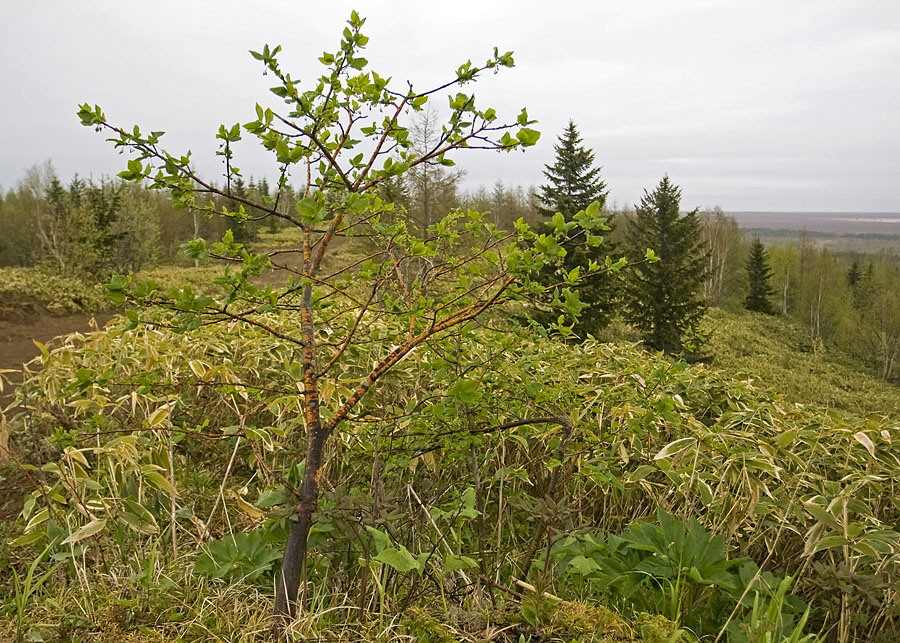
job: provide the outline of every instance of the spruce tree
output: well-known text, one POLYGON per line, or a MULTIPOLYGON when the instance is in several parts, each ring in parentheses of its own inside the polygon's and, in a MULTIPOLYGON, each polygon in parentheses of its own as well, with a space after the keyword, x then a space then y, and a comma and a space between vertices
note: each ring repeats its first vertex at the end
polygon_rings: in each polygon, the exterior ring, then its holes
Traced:
POLYGON ((707 309, 702 289, 707 270, 707 252, 701 237, 701 222, 696 209, 684 215, 680 213, 681 190, 665 175, 652 194, 646 191, 627 230, 626 239, 626 255, 630 261, 641 261, 649 248, 654 251, 659 261, 641 263, 632 267, 624 276, 624 314, 627 321, 641 332, 645 343, 652 348, 669 352, 682 350, 684 333, 696 325, 707 309))
POLYGON ((859 260, 853 260, 852 264, 848 271, 847 278, 848 286, 852 289, 856 286, 860 279, 862 275, 859 264, 859 260))
MULTIPOLYGON (((604 208, 608 191, 605 183, 600 177, 600 168, 594 165, 594 153, 583 145, 575 123, 571 119, 554 148, 556 156, 553 164, 545 166, 544 174, 549 182, 541 186, 538 195, 538 211, 548 219, 557 213, 561 213, 567 223, 579 212, 596 201, 604 208)), ((607 325, 612 314, 616 291, 616 282, 613 275, 599 274, 585 279, 578 288, 580 300, 587 305, 575 327, 577 334, 595 333, 607 325)), ((563 272, 596 261, 602 268, 605 258, 615 253, 615 247, 610 243, 606 234, 602 246, 591 247, 584 243, 583 236, 562 244, 567 253, 557 266, 553 266, 544 271, 544 280, 548 283, 559 282, 563 272)), ((545 323, 551 322, 550 316, 537 314, 538 321, 545 323)), ((612 228, 611 218, 605 224, 612 228)))
POLYGON ((768 264, 768 257, 764 247, 759 238, 756 238, 751 246, 746 266, 749 284, 749 292, 745 300, 745 306, 747 310, 769 314, 775 313, 769 297, 774 293, 770 283, 771 270, 768 264))
POLYGON ((538 210, 544 216, 551 217, 557 212, 562 213, 568 222, 578 211, 585 209, 595 200, 604 205, 607 195, 606 183, 599 178, 600 168, 594 167, 594 153, 582 145, 582 141, 574 122, 570 120, 563 134, 557 138, 559 142, 555 147, 555 162, 545 167, 544 175, 549 181, 540 187, 540 203, 538 210))

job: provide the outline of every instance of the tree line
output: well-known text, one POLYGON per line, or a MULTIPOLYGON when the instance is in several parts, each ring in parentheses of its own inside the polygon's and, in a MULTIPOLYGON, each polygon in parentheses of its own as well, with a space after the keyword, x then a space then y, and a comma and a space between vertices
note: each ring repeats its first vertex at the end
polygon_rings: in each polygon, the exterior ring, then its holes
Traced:
MULTIPOLYGON (((64 184, 49 161, 26 169, 24 178, 14 187, 0 194, 0 266, 40 267, 58 273, 89 280, 108 277, 111 273, 133 273, 158 263, 174 263, 184 259, 180 249, 183 243, 194 238, 218 239, 229 229, 237 241, 252 240, 263 231, 277 231, 282 225, 276 218, 261 218, 251 209, 245 221, 237 222, 234 218, 204 216, 197 211, 186 217, 177 212, 169 194, 144 188, 120 179, 103 176, 98 179, 76 176, 64 184)), ((206 197, 217 210, 225 208, 237 209, 238 198, 268 201, 270 189, 266 179, 244 181, 240 176, 231 185, 233 198, 206 197)), ((283 192, 280 208, 289 211, 296 201, 295 193, 288 185, 283 192)))
MULTIPOLYGON (((601 206, 609 229, 597 248, 577 239, 567 242, 557 264, 543 269, 546 283, 572 278, 575 267, 594 261, 596 274, 581 280, 577 289, 583 308, 578 322, 568 330, 575 336, 600 335, 613 319, 620 317, 639 331, 648 347, 669 352, 682 351, 709 306, 787 316, 808 326, 811 347, 835 346, 858 357, 883 379, 896 379, 900 340, 900 266, 895 256, 842 256, 816 246, 809 234, 766 247, 757 239, 747 239, 734 219, 718 208, 681 212, 681 189, 667 176, 633 208, 609 208, 608 191, 593 151, 584 146, 575 122, 570 122, 558 139, 553 162, 544 167, 545 182, 535 189, 496 183, 491 188, 461 189, 464 172, 438 164, 422 164, 380 186, 381 195, 404 211, 411 225, 422 233, 444 213, 457 208, 484 212, 497 228, 511 229, 519 218, 550 230, 558 213, 565 225, 596 200, 601 206), (612 270, 605 257, 622 258, 633 264, 626 272, 612 270), (660 262, 644 262, 646 249, 652 249, 660 262)), ((180 246, 191 238, 218 239, 230 229, 236 242, 248 243, 264 232, 278 232, 284 221, 250 209, 243 218, 178 215, 169 195, 113 178, 87 179, 76 175, 65 185, 49 162, 29 169, 16 187, 0 193, 0 266, 35 266, 72 276, 94 279, 118 272, 133 273, 154 264, 184 261, 180 246)), ((209 197, 216 211, 237 211, 242 200, 270 203, 274 193, 266 178, 232 177, 231 198, 209 197)), ((412 131, 412 146, 423 154, 434 145, 436 115, 425 109, 412 131)), ((557 321, 549 301, 535 301, 533 317, 547 326, 557 321)), ((302 189, 283 185, 278 209, 291 212, 302 189)))

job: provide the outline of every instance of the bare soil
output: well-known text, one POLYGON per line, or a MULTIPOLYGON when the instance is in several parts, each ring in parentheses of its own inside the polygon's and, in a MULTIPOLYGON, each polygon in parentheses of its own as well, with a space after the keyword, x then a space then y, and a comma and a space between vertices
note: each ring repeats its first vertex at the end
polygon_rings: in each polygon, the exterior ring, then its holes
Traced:
POLYGON ((34 340, 45 344, 56 337, 74 332, 86 332, 93 330, 92 319, 100 328, 112 317, 112 313, 81 313, 54 315, 44 307, 34 302, 9 300, 0 302, 0 370, 10 369, 18 372, 3 374, 7 381, 0 394, 0 409, 8 405, 12 397, 12 387, 8 384, 20 381, 22 365, 40 354, 40 350, 34 345, 34 340))
MULTIPOLYGON (((22 366, 40 354, 34 343, 34 339, 46 344, 56 337, 74 332, 87 332, 103 325, 113 316, 109 313, 83 313, 55 315, 39 304, 27 301, 12 301, 8 299, 0 302, 0 370, 11 370, 15 372, 0 375, 6 380, 0 392, 0 412, 12 402, 14 385, 21 380, 22 366)), ((17 468, 14 463, 7 461, 0 469, 0 523, 13 520, 21 509, 24 495, 31 489, 31 484, 22 471, 17 468)), ((0 456, 0 465, 6 458, 0 456)))

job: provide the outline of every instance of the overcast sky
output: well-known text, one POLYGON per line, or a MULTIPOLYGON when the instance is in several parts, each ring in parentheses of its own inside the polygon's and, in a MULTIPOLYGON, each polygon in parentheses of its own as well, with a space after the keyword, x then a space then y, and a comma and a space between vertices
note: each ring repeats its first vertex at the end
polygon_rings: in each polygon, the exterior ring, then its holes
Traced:
MULTIPOLYGON (((222 174, 213 157, 218 124, 251 121, 255 102, 279 104, 265 89, 273 84, 247 52, 266 43, 283 45, 282 68, 304 81, 319 72, 318 55, 335 49, 351 7, 367 18, 368 58, 374 71, 422 89, 444 80, 467 58, 481 64, 495 47, 515 51, 516 68, 483 78, 475 87, 479 102, 512 117, 525 105, 544 135, 538 145, 524 153, 467 152, 456 159, 467 172, 466 185, 540 184, 542 167, 552 160, 556 137, 571 117, 594 152, 613 201, 633 204, 667 172, 683 189, 685 207, 720 205, 727 210, 841 211, 900 211, 900 0, 651 0, 575 2, 401 1, 366 2, 142 0, 4 2, 0 32, 0 186, 12 187, 28 166, 51 159, 61 177, 119 172, 125 162, 101 136, 80 125, 75 115, 77 102, 100 103, 112 123, 166 130, 165 145, 173 151, 193 150, 199 169, 208 176, 222 174)), ((245 175, 275 175, 270 156, 248 149, 240 163, 245 175)))

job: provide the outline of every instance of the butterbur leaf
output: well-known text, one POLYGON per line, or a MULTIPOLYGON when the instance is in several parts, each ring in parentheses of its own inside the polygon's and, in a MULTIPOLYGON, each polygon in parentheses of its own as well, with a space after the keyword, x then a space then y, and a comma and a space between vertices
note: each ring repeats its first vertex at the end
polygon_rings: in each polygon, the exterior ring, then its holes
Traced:
POLYGON ((374 560, 386 564, 399 572, 405 573, 419 568, 419 563, 402 544, 399 548, 391 547, 387 547, 374 557, 374 560))
POLYGON ((450 573, 461 570, 470 569, 476 569, 478 565, 477 561, 467 556, 461 556, 447 555, 443 561, 443 571, 450 573))
POLYGON ((366 526, 366 529, 372 537, 377 552, 380 552, 387 548, 391 545, 390 537, 385 533, 371 526, 366 526))

